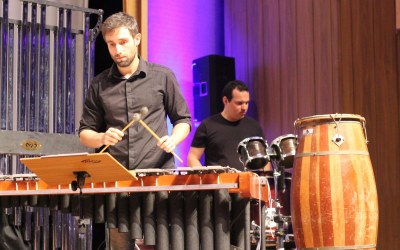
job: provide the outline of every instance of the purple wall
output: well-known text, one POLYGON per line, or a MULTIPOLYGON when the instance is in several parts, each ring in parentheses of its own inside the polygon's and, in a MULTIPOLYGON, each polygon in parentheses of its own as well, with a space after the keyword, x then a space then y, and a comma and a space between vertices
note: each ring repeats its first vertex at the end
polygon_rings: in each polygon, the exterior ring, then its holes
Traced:
MULTIPOLYGON (((192 116, 194 113, 192 88, 193 84, 192 77, 192 60, 211 54, 224 55, 224 45, 223 0, 176 0, 172 1, 162 0, 151 0, 149 3, 149 39, 148 60, 157 63, 167 66, 173 70, 180 84, 182 92, 188 103, 192 116)), ((187 155, 195 129, 192 125, 192 131, 188 138, 176 149, 176 153, 184 160, 183 164, 176 160, 177 166, 187 166, 187 155)))

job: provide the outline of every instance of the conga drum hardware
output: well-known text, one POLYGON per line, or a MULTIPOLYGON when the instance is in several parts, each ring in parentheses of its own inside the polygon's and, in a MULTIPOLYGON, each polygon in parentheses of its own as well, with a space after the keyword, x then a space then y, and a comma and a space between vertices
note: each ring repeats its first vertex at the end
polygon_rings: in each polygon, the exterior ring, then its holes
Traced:
POLYGON ((344 138, 343 136, 339 134, 335 134, 332 139, 332 140, 339 148, 344 142, 344 138))

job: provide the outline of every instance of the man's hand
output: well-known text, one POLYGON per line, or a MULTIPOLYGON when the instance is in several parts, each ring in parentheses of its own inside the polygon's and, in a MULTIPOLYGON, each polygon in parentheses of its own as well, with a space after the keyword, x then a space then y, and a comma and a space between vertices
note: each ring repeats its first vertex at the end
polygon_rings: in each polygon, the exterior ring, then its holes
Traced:
POLYGON ((121 141, 123 136, 124 136, 124 133, 118 129, 110 127, 103 135, 102 141, 103 145, 114 145, 120 141, 121 141))
POLYGON ((169 153, 173 151, 176 148, 177 144, 173 137, 171 136, 166 135, 161 138, 160 139, 157 144, 157 146, 158 146, 166 152, 169 153))

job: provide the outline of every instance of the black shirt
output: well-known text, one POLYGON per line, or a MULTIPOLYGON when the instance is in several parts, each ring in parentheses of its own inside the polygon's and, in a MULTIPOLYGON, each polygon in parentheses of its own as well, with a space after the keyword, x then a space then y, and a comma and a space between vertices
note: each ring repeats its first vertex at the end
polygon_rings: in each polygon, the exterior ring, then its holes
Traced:
MULTIPOLYGON (((115 64, 111 68, 104 71, 94 78, 89 89, 80 123, 79 134, 82 130, 89 129, 99 132, 105 132, 110 126, 122 130, 132 119, 135 113, 139 113, 143 106, 148 107, 148 114, 141 119, 160 137, 168 134, 166 119, 167 115, 174 126, 179 123, 191 124, 191 116, 187 105, 182 95, 176 78, 171 70, 165 67, 140 59, 138 69, 129 79, 125 79, 119 72, 115 64)), ((129 169, 146 168, 174 168, 173 156, 156 146, 157 141, 140 123, 136 122, 126 131, 123 139, 115 145, 108 148, 108 152, 112 155, 123 165, 129 169)))
POLYGON ((264 138, 264 134, 258 122, 251 118, 246 117, 236 122, 231 122, 223 118, 222 114, 216 114, 202 121, 197 129, 191 145, 192 147, 201 148, 205 148, 205 166, 214 166, 216 165, 233 167, 239 170, 244 170, 244 165, 240 162, 237 150, 238 144, 243 140, 252 137, 260 137, 264 138))

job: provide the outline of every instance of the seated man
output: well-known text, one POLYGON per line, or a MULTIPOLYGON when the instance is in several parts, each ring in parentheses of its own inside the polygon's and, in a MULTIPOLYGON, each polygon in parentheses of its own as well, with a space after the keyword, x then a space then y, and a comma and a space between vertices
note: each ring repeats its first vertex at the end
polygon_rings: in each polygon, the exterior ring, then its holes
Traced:
POLYGON ((264 138, 264 134, 262 129, 257 121, 251 118, 246 116, 250 102, 249 91, 247 85, 241 81, 237 80, 229 82, 224 88, 222 101, 224 105, 224 110, 220 113, 212 116, 202 121, 195 133, 188 156, 188 166, 201 166, 200 158, 205 154, 205 161, 204 165, 209 166, 213 165, 228 166, 243 171, 245 166, 240 162, 237 150, 238 144, 244 139, 252 137, 260 137, 264 138))

